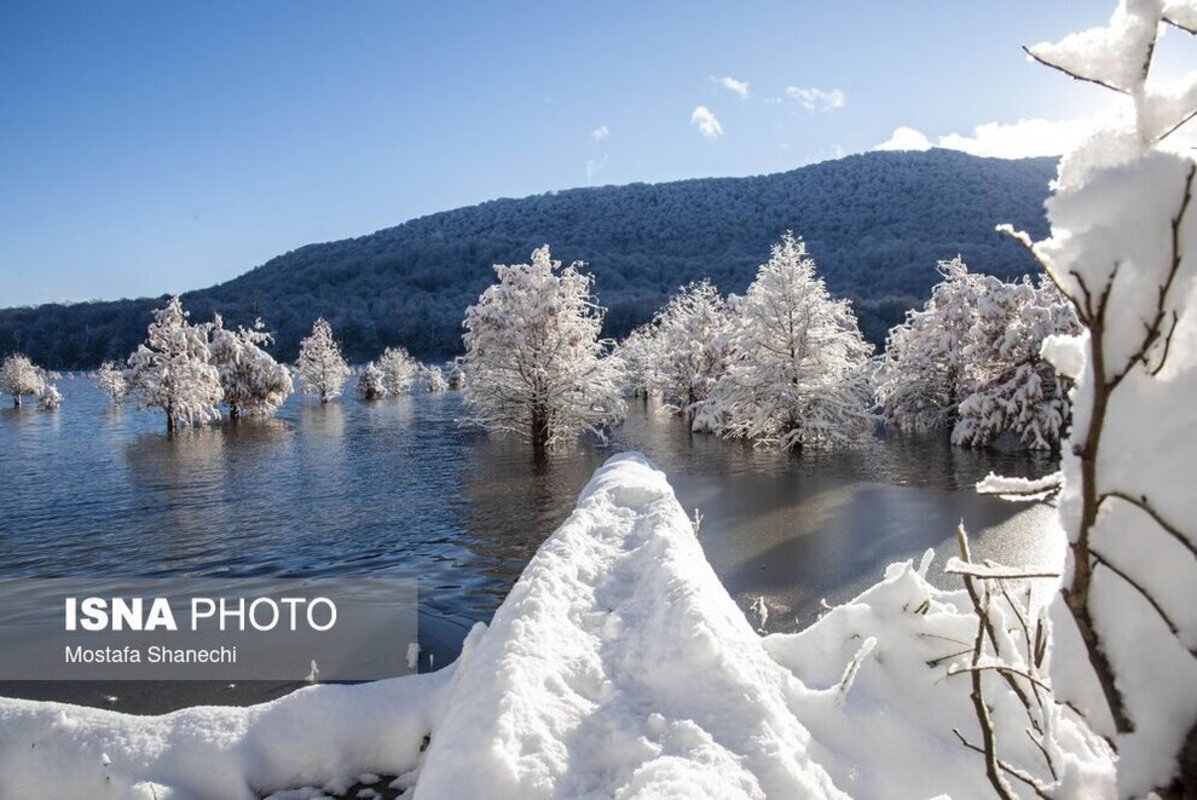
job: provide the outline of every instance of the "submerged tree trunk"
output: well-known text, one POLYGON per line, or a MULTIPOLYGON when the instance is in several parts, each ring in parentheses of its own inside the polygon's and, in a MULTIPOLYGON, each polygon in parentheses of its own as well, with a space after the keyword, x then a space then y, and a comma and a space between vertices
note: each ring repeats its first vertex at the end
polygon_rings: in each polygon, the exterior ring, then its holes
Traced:
POLYGON ((20 408, 22 404, 21 397, 20 393, 15 393, 13 396, 13 408, 20 408))
POLYGON ((549 439, 548 420, 548 411, 543 403, 535 402, 531 410, 531 439, 534 450, 542 453, 547 447, 549 439))

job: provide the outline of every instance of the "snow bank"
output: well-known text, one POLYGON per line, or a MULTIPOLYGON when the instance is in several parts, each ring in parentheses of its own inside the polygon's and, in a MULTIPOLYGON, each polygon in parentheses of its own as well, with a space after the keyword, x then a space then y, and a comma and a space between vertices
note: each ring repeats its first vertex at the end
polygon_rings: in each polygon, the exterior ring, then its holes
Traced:
POLYGON ((326 685, 307 687, 275 701, 251 707, 194 707, 158 717, 144 717, 63 704, 0 698, 0 797, 210 798, 224 800, 247 800, 274 790, 305 785, 319 786, 347 775, 369 772, 400 773, 415 767, 439 691, 452 674, 452 667, 440 672, 353 686, 326 685))
MULTIPOLYGON (((840 787, 856 798, 923 798, 943 795, 960 798, 992 796, 981 754, 965 748, 952 732, 959 729, 971 743, 982 739, 969 694, 969 676, 955 673, 966 665, 978 624, 965 590, 942 591, 924 579, 929 557, 917 569, 909 562, 889 566, 884 579, 850 602, 832 609, 811 627, 797 634, 774 634, 764 638, 766 649, 810 688, 795 695, 794 711, 819 743, 818 758, 840 787)), ((1053 796, 1097 798, 1114 795, 1115 779, 1110 749, 1063 707, 1049 704, 1047 728, 1059 780, 1053 796)), ((1051 784, 1047 763, 1026 734, 1028 714, 997 673, 983 677, 984 697, 990 705, 1004 761, 1051 784)), ((999 633, 1017 628, 1009 612, 997 607, 989 609, 999 633)))

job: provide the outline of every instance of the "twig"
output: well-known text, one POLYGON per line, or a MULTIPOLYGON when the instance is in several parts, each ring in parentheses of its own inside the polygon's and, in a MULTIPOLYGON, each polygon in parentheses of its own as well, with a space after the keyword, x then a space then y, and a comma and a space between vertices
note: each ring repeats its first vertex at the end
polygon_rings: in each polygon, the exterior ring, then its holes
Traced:
MULTIPOLYGON (((997 767, 1026 784, 1035 792, 1037 796, 1046 800, 1051 800, 1051 797, 1041 783, 1028 774, 1003 761, 997 760, 997 767)), ((967 748, 976 752, 986 754, 982 748, 968 741, 958 729, 954 728, 953 732, 961 743, 967 748)))
POLYGON ((1145 495, 1136 498, 1127 493, 1119 491, 1109 491, 1100 495, 1097 502, 1099 508, 1105 500, 1112 498, 1119 499, 1132 505, 1149 515, 1161 528, 1184 546, 1193 556, 1197 559, 1197 546, 1182 533, 1179 528, 1167 521, 1153 508, 1145 495))

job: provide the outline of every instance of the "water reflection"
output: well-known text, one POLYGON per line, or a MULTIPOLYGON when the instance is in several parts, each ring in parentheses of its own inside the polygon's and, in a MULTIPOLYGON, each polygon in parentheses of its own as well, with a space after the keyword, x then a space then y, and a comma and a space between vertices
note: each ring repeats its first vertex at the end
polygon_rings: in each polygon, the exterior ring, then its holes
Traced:
POLYGON ((1051 460, 1033 456, 974 452, 950 447, 940 438, 882 440, 853 453, 789 455, 691 432, 653 404, 633 403, 626 423, 606 446, 588 442, 552 453, 537 463, 524 443, 459 426, 462 410, 458 393, 419 394, 363 404, 347 396, 323 407, 309 398, 291 398, 274 421, 245 420, 165 437, 157 413, 110 408, 105 397, 81 378, 62 382, 68 399, 54 416, 30 408, 0 410, 0 449, 16 468, 0 471, 0 576, 179 575, 273 576, 394 575, 421 579, 421 641, 440 665, 453 657, 471 623, 489 618, 542 540, 567 517, 593 470, 615 451, 640 449, 668 472, 683 507, 705 515, 699 538, 715 570, 744 608, 759 595, 773 608, 771 629, 793 628, 814 618, 821 597, 842 601, 877 578, 888 561, 917 556, 930 545, 951 551, 953 526, 962 518, 975 534, 978 554, 1013 563, 1059 559, 1042 533, 1053 513, 1043 505, 1018 506, 973 494, 971 486, 991 470, 1034 478, 1053 469, 1051 460))

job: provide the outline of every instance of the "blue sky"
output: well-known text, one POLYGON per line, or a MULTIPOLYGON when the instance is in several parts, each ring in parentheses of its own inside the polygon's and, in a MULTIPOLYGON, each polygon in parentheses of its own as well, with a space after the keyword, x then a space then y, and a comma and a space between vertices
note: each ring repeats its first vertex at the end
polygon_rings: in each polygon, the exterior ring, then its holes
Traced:
MULTIPOLYGON (((1027 63, 1018 47, 1105 22, 1113 4, 1088 0, 985 3, 895 2, 582 3, 568 2, 367 2, 35 3, 7 3, 0 38, 0 306, 159 294, 213 285, 305 243, 361 235, 420 215, 490 199, 582 185, 773 172, 872 148, 906 125, 930 139, 1022 119, 1068 120, 1092 114, 1105 95, 1027 63)), ((974 145, 1001 154, 1006 136, 974 145)))

